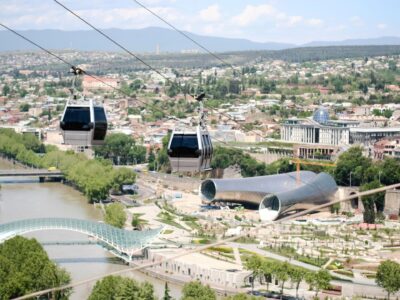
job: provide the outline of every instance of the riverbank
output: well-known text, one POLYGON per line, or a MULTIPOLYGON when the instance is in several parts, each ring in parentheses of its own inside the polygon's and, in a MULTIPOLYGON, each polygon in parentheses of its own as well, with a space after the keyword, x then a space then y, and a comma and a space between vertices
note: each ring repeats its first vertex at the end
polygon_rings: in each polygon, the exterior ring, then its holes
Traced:
POLYGON ((135 182, 136 176, 134 172, 125 168, 114 169, 110 161, 104 160, 90 159, 81 153, 76 153, 69 151, 62 151, 53 146, 45 146, 38 140, 34 143, 25 141, 26 136, 16 133, 10 129, 0 128, 0 153, 7 158, 15 160, 29 167, 44 168, 54 167, 60 170, 65 175, 65 179, 73 184, 86 196, 89 201, 102 200, 107 199, 110 189, 120 189, 123 184, 135 182))
MULTIPOLYGON (((25 181, 20 178, 10 178, 5 181, 0 180, 2 187, 0 191, 0 224, 24 219, 54 217, 83 219, 101 222, 103 218, 101 210, 88 203, 87 198, 78 191, 67 185, 52 182, 40 183, 36 177, 25 181)), ((45 243, 44 247, 50 258, 69 272, 74 282, 107 274, 130 267, 115 261, 115 257, 106 250, 96 245, 51 245, 61 241, 65 242, 72 241, 88 241, 87 236, 82 234, 70 231, 55 231, 38 231, 23 235, 30 238, 35 238, 40 242, 45 243)), ((135 272, 127 272, 126 276, 130 277, 138 281, 148 281, 153 284, 157 295, 161 298, 164 292, 164 281, 148 276, 144 273, 137 271, 135 272)), ((75 300, 87 299, 95 282, 82 286, 76 287, 70 299, 75 300)), ((182 287, 170 283, 171 295, 175 298, 180 299, 182 287)), ((14 166, 12 162, 0 160, 0 169, 10 169, 14 166)))

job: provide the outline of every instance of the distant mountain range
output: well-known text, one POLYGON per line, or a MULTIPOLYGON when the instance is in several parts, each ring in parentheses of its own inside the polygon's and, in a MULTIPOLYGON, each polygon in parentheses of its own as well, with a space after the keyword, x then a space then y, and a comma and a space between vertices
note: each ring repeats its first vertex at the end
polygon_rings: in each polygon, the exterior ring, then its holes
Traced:
MULTIPOLYGON (((155 27, 147 27, 149 28, 124 30, 122 29, 106 29, 103 31, 130 50, 137 52, 148 52, 155 53, 158 48, 160 52, 178 52, 192 50, 196 49, 202 52, 196 45, 176 32, 170 29, 155 27)), ((185 32, 188 35, 212 51, 217 52, 257 50, 279 50, 300 47, 367 45, 400 45, 400 37, 382 37, 367 39, 351 39, 340 41, 316 41, 300 45, 284 43, 267 42, 263 43, 251 41, 247 39, 243 39, 216 37, 206 36, 185 32)), ((120 51, 120 49, 94 31, 86 31, 82 30, 76 31, 46 30, 27 30, 19 32, 48 49, 53 49, 62 50, 69 49, 85 51, 120 51)), ((37 50, 34 46, 23 40, 19 37, 8 31, 0 31, 0 51, 13 51, 18 50, 22 51, 31 50, 37 50)))

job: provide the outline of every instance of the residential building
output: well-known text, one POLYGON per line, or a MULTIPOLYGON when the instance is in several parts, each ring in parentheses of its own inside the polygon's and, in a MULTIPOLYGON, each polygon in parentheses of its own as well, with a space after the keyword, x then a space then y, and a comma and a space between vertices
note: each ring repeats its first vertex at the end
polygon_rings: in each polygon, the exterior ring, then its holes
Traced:
POLYGON ((373 155, 374 159, 382 159, 386 156, 400 158, 400 136, 392 136, 394 137, 387 138, 377 141, 374 145, 373 151, 373 155))
POLYGON ((350 144, 359 144, 365 146, 372 146, 378 141, 384 138, 400 135, 400 127, 385 127, 381 128, 379 127, 363 128, 350 128, 350 144))

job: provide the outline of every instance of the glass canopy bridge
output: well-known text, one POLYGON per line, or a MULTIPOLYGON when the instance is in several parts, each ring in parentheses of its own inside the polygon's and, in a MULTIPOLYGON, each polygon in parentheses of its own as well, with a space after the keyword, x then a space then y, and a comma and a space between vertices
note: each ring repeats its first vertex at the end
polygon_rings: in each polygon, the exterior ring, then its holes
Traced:
POLYGON ((30 232, 48 230, 65 230, 78 232, 92 237, 106 244, 115 251, 113 253, 122 258, 128 261, 132 260, 133 255, 140 253, 160 234, 162 228, 142 231, 130 231, 117 228, 103 223, 92 221, 78 219, 64 218, 40 218, 36 219, 27 219, 0 224, 0 243, 17 235, 21 235, 30 232))

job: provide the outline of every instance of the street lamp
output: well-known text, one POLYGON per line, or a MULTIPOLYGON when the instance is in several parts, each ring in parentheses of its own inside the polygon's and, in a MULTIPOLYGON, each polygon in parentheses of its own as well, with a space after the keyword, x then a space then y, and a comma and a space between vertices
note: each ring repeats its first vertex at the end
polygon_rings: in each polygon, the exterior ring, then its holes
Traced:
POLYGON ((351 187, 352 185, 351 184, 352 182, 351 181, 352 171, 350 171, 350 177, 349 184, 350 182, 349 186, 351 187))
POLYGON ((382 171, 380 171, 378 172, 379 184, 381 184, 381 175, 382 171))
POLYGON ((276 175, 277 174, 279 174, 280 168, 279 169, 278 167, 276 175))

